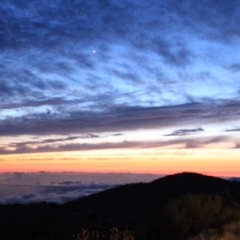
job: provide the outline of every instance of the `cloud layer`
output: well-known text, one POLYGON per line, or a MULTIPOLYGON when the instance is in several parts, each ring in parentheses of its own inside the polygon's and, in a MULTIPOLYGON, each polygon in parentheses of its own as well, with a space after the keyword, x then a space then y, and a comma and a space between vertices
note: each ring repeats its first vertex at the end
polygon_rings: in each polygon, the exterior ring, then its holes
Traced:
POLYGON ((160 177, 160 175, 148 174, 122 174, 80 173, 53 173, 49 172, 27 173, 15 172, 17 173, 0 173, 0 204, 7 204, 20 203, 24 204, 36 202, 51 202, 62 203, 82 197, 127 183, 142 182, 148 182, 156 179, 160 177))
POLYGON ((0 134, 3 139, 0 143, 0 154, 28 153, 123 148, 146 148, 156 146, 168 146, 181 141, 185 148, 206 145, 210 143, 229 142, 238 147, 240 141, 237 135, 240 104, 239 98, 240 90, 239 76, 240 66, 238 53, 240 32, 239 27, 240 4, 237 0, 223 1, 208 0, 195 2, 188 0, 146 1, 118 0, 75 0, 68 2, 61 0, 44 0, 40 2, 9 0, 2 0, 0 11, 0 119, 0 134), (160 133, 153 139, 144 139, 144 134, 139 134, 138 138, 132 139, 130 132, 149 131, 153 129, 160 133))

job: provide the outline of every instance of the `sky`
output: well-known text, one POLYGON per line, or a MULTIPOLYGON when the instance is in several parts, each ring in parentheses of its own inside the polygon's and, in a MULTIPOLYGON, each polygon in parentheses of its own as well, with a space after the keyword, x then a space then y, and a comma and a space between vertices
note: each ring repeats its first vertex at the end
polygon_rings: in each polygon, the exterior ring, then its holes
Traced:
POLYGON ((196 172, 218 176, 240 176, 240 125, 239 121, 240 111, 240 28, 240 2, 236 0, 203 0, 199 1, 187 0, 147 0, 43 0, 39 1, 21 0, 2 0, 0 8, 0 172, 78 172, 171 174, 186 171, 196 172))

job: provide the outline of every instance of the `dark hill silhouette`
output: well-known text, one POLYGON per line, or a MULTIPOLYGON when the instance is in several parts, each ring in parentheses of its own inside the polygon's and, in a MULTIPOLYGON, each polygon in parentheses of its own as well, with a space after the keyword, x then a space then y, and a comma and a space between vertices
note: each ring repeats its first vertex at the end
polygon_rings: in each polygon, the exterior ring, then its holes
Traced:
MULTIPOLYGON (((183 203, 186 202, 183 196, 197 195, 196 199, 189 204, 196 202, 208 202, 209 206, 221 203, 221 210, 229 207, 238 209, 240 198, 240 183, 194 173, 182 173, 164 177, 149 183, 143 183, 129 184, 101 192, 60 205, 44 203, 40 204, 0 206, 0 239, 21 239, 30 240, 45 239, 70 240, 73 233, 77 232, 82 228, 92 229, 101 231, 108 230, 112 227, 117 227, 121 229, 127 228, 131 230, 136 240, 173 239, 178 239, 184 234, 190 234, 201 230, 202 224, 193 226, 184 232, 172 224, 174 221, 169 218, 169 207, 172 201, 183 197, 183 203)), ((213 227, 227 220, 215 214, 219 220, 209 222, 213 227)), ((187 201, 191 201, 192 198, 186 197, 187 201)), ((180 202, 176 201, 175 206, 180 202)))
POLYGON ((97 193, 96 194, 67 203, 66 206, 77 206, 81 208, 91 207, 93 209, 100 209, 104 208, 110 210, 117 211, 122 209, 129 210, 155 209, 160 204, 164 204, 165 202, 184 194, 218 194, 233 200, 240 200, 240 184, 223 179, 194 173, 181 173, 179 174, 171 175, 161 178, 150 183, 143 183, 129 184, 97 193))

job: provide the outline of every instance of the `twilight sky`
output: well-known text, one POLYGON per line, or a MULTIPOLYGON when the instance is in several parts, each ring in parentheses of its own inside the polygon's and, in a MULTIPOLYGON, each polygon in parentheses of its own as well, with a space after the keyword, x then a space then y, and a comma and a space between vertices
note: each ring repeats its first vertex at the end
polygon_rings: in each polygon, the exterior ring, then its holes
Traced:
POLYGON ((0 10, 0 171, 63 171, 152 173, 165 174, 183 171, 192 171, 223 176, 240 176, 240 134, 240 95, 240 2, 236 0, 180 0, 46 0, 37 1, 23 0, 2 0, 0 10))

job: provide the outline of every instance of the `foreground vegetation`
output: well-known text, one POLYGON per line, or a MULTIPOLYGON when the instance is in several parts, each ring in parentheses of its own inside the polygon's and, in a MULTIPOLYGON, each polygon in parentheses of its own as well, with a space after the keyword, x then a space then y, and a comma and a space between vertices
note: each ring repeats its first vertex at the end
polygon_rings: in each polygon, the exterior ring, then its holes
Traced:
MULTIPOLYGON (((186 194, 188 195, 183 195, 178 198, 168 201, 164 207, 160 209, 157 215, 148 221, 151 221, 145 224, 147 225, 141 227, 141 229, 134 229, 133 234, 137 239, 183 239, 185 238, 189 240, 231 240, 240 239, 240 207, 239 203, 233 202, 219 195, 193 194, 186 194), (145 238, 143 236, 139 236, 138 231, 141 232, 145 227, 145 238)), ((127 231, 123 232, 118 231, 117 228, 113 228, 108 235, 106 234, 101 234, 97 231, 91 231, 83 230, 78 234, 74 236, 73 240, 132 240, 134 239, 131 233, 127 231)))
POLYGON ((188 235, 190 240, 210 240, 239 239, 240 233, 240 204, 236 202, 233 202, 218 195, 185 195, 171 201, 166 205, 167 221, 165 227, 175 235, 176 239, 181 238, 188 235))
POLYGON ((82 229, 79 234, 73 235, 73 236, 72 240, 134 240, 134 239, 130 231, 126 230, 125 230, 122 232, 117 229, 119 228, 114 228, 110 229, 110 232, 106 233, 105 233, 97 231, 91 231, 91 232, 85 229, 82 229))
POLYGON ((187 239, 185 240, 239 240, 240 238, 240 221, 236 221, 234 222, 233 222, 226 224, 219 229, 210 229, 206 231, 204 231, 199 234, 195 236, 190 237, 187 239))

